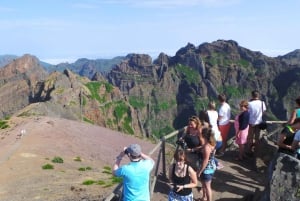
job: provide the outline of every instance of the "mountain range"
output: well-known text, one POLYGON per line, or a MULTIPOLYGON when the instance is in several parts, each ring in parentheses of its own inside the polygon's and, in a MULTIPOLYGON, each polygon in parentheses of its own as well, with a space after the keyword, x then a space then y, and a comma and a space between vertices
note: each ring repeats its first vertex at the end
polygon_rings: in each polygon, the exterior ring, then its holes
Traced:
POLYGON ((256 89, 260 91, 263 99, 267 105, 267 119, 272 120, 286 120, 295 105, 294 99, 299 96, 298 88, 300 75, 300 50, 296 50, 285 55, 276 57, 269 57, 259 52, 242 47, 234 40, 218 40, 211 43, 204 43, 197 46, 189 43, 178 50, 173 57, 162 53, 154 60, 147 54, 130 54, 106 60, 100 59, 94 60, 80 59, 73 63, 64 63, 56 65, 47 64, 33 55, 26 54, 21 57, 6 55, 0 56, 0 117, 4 118, 11 115, 26 116, 42 115, 60 117, 76 120, 81 120, 127 133, 143 137, 158 138, 176 129, 181 128, 187 124, 188 117, 192 115, 199 115, 201 111, 206 109, 208 102, 212 100, 216 101, 218 94, 225 93, 232 108, 232 118, 238 111, 239 102, 244 99, 248 100, 252 90, 256 89))

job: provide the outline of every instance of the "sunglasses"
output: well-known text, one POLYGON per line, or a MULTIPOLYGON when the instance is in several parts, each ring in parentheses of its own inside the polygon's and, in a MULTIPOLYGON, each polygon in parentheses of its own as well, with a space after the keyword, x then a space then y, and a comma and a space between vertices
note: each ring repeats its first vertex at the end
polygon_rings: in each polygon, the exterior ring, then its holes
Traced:
POLYGON ((193 116, 189 118, 190 121, 195 120, 199 119, 198 118, 197 116, 193 116))

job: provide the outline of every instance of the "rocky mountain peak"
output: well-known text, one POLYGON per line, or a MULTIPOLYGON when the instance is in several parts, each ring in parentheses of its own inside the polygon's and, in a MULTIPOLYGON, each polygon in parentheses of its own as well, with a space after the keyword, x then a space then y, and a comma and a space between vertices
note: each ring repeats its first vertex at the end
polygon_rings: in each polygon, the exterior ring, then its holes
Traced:
POLYGON ((282 61, 283 61, 290 65, 298 65, 299 67, 300 59, 300 49, 297 49, 283 56, 279 56, 278 58, 282 61))
POLYGON ((143 54, 130 54, 125 57, 128 59, 128 64, 131 66, 140 66, 138 67, 151 66, 152 64, 152 59, 149 55, 143 54))
POLYGON ((24 77, 24 76, 28 78, 37 81, 35 80, 44 79, 47 75, 47 74, 43 67, 41 66, 38 58, 34 56, 27 54, 25 54, 25 55, 21 57, 16 59, 12 62, 0 69, 0 79, 8 79, 12 78, 15 79, 15 76, 20 77, 24 77))
POLYGON ((14 112, 22 108, 32 102, 32 94, 39 82, 40 82, 46 78, 47 74, 46 72, 40 64, 39 60, 34 56, 32 56, 27 54, 17 59, 0 69, 0 86, 1 90, 0 97, 0 105, 6 105, 0 109, 0 116, 10 115, 14 112))
POLYGON ((181 48, 177 51, 175 55, 178 56, 185 54, 189 52, 192 52, 196 50, 195 44, 194 46, 192 43, 188 43, 185 47, 181 48))

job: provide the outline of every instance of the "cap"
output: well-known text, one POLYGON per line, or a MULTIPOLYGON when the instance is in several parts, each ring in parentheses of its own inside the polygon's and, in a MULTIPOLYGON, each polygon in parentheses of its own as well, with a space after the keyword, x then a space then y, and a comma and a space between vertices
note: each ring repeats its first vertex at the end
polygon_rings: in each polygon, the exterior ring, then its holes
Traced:
POLYGON ((133 156, 140 156, 141 154, 141 149, 140 145, 136 144, 132 144, 128 146, 127 149, 128 153, 133 156))

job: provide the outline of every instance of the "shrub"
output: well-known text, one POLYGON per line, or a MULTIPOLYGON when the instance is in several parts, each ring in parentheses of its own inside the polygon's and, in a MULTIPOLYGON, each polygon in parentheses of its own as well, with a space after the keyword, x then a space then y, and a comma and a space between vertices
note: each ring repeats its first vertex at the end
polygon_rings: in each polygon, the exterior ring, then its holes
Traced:
POLYGON ((82 167, 77 170, 81 171, 92 170, 92 168, 90 167, 82 167))
POLYGON ((81 167, 77 170, 81 171, 85 171, 87 169, 83 167, 81 167))
POLYGON ((82 161, 80 157, 78 155, 75 159, 74 157, 74 161, 81 162, 82 161))
POLYGON ((62 158, 60 157, 54 157, 52 160, 53 163, 63 163, 64 162, 62 158))
POLYGON ((97 182, 93 180, 87 180, 85 181, 81 184, 86 185, 91 185, 97 182))
POLYGON ((54 169, 54 166, 50 164, 46 164, 42 166, 42 169, 54 169))

